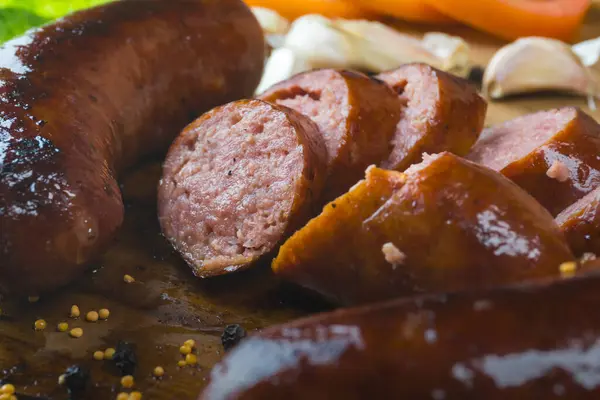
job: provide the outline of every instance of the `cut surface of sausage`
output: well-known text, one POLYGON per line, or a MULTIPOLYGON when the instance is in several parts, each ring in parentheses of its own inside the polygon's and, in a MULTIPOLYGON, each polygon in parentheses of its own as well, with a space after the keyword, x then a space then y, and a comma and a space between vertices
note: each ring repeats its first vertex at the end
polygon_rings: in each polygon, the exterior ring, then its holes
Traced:
POLYGON ((592 253, 596 255, 600 255, 600 188, 597 188, 561 212, 556 218, 557 223, 565 235, 570 246, 576 256, 581 256, 586 253, 592 253))
POLYGON ((305 399, 376 399, 399 398, 422 399, 556 399, 560 398, 597 399, 600 384, 594 371, 599 368, 600 316, 595 312, 600 306, 600 275, 596 272, 587 276, 551 282, 537 282, 483 292, 471 291, 394 301, 373 306, 335 311, 268 328, 244 340, 213 369, 210 382, 199 400, 305 399))
POLYGON ((326 151, 315 123, 295 111, 258 100, 246 100, 232 103, 212 110, 186 128, 172 146, 166 159, 159 191, 159 218, 165 235, 193 269, 196 275, 202 277, 224 274, 246 268, 266 254, 271 253, 283 239, 311 217, 315 213, 314 202, 319 196, 324 182, 326 151))
POLYGON ((403 173, 370 168, 366 179, 346 194, 327 205, 322 213, 293 235, 281 248, 271 267, 277 275, 321 294, 334 302, 344 304, 360 303, 411 295, 423 292, 441 292, 464 289, 474 289, 518 282, 526 279, 558 275, 557 263, 574 259, 564 238, 550 214, 528 194, 501 174, 448 153, 425 157, 425 161, 412 166, 403 173), (395 254, 390 263, 390 248, 395 254))
POLYGON ((96 260, 112 240, 123 219, 124 207, 116 178, 118 173, 149 154, 166 150, 171 141, 186 125, 203 112, 217 105, 251 95, 260 79, 264 58, 264 40, 260 26, 246 5, 240 0, 211 1, 207 0, 177 1, 142 0, 113 2, 73 14, 6 43, 0 50, 0 291, 28 295, 37 295, 64 285, 82 274, 88 264, 96 260))
POLYGON ((387 169, 403 170, 420 161, 422 153, 436 153, 448 151, 461 156, 466 155, 479 136, 483 128, 487 107, 486 101, 479 95, 474 87, 467 81, 424 64, 407 64, 395 70, 380 74, 376 77, 385 82, 398 94, 399 98, 405 105, 394 136, 392 153, 380 166, 387 169))
POLYGON ((392 149, 391 144, 395 126, 400 118, 401 104, 392 90, 384 84, 359 73, 345 70, 323 69, 300 74, 273 86, 259 97, 264 100, 289 107, 309 117, 318 125, 328 151, 329 175, 326 185, 325 201, 333 199, 346 191, 363 177, 365 169, 372 164, 377 164, 388 157, 392 149))
POLYGON ((518 184, 533 196, 555 216, 567 207, 600 185, 600 125, 592 118, 577 108, 569 107, 526 115, 485 130, 467 158, 500 172, 518 184))

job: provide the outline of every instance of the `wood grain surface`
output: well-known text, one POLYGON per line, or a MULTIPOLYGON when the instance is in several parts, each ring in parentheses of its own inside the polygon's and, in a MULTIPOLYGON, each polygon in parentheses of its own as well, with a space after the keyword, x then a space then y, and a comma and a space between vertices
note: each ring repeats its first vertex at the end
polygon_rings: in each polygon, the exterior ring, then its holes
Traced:
MULTIPOLYGON (((325 305, 307 297, 296 289, 279 282, 271 276, 267 265, 237 275, 205 281, 197 280, 161 237, 156 219, 155 203, 156 187, 160 174, 160 160, 147 163, 124 177, 122 185, 127 205, 126 222, 116 242, 102 260, 85 278, 60 292, 31 304, 27 300, 3 302, 0 323, 0 365, 3 379, 14 384, 19 394, 54 399, 68 399, 67 391, 56 383, 58 378, 67 367, 76 364, 90 368, 91 378, 84 399, 114 399, 120 390, 119 373, 110 361, 96 361, 91 357, 94 351, 116 346, 119 341, 130 341, 135 347, 138 360, 135 388, 143 393, 145 399, 195 399, 203 387, 211 368, 223 355, 220 336, 225 325, 238 323, 251 332, 263 327, 326 309, 325 305), (94 323, 67 317, 72 304, 78 304, 84 316, 86 311, 107 308, 112 312, 108 320, 94 323), (176 363, 182 358, 178 347, 187 339, 194 339, 197 344, 198 366, 179 368, 176 363), (56 324, 67 321, 71 327, 83 327, 84 334, 78 340, 56 330, 56 324), (38 317, 46 320, 49 328, 40 332, 34 331, 33 324, 38 317), (166 370, 165 376, 159 380, 152 378, 152 371, 158 364, 166 370), (125 284, 123 274, 130 274, 136 279, 135 283, 125 284)), ((592 112, 587 108, 585 99, 567 96, 527 96, 489 104, 487 124, 495 124, 530 112, 559 106, 576 105, 600 120, 600 111, 592 112)), ((475 62, 483 66, 502 42, 463 27, 451 27, 448 32, 466 37, 473 49, 475 62)), ((600 4, 591 10, 582 33, 582 40, 600 36, 600 4)), ((435 28, 410 26, 402 23, 393 23, 399 28, 417 35, 435 28)))

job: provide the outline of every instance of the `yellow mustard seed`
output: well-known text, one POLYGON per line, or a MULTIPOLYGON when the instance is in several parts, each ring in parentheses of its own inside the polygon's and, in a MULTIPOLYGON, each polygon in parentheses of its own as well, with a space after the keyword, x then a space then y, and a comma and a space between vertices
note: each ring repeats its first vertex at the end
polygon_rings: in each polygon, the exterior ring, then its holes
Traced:
POLYGON ((98 313, 99 317, 101 320, 105 320, 108 319, 109 315, 110 315, 110 311, 108 309, 104 308, 102 309, 100 309, 98 313))
POLYGON ((10 384, 4 384, 4 385, 0 387, 0 394, 10 394, 8 395, 14 394, 16 390, 14 385, 10 384))
POLYGON ((69 333, 71 337, 76 338, 80 338, 83 334, 83 329, 81 328, 72 328, 69 333))
POLYGON ((107 360, 111 360, 113 357, 116 351, 114 348, 107 348, 104 352, 104 358, 107 360))
POLYGON ((86 315, 86 320, 89 322, 97 322, 99 318, 99 316, 98 312, 94 311, 89 311, 86 315))
POLYGON ((70 313, 70 317, 74 318, 78 318, 80 315, 80 310, 78 306, 76 305, 72 305, 71 308, 70 313))
POLYGON ((39 301, 40 297, 38 296, 30 296, 29 295, 28 300, 31 303, 35 303, 39 301))
POLYGON ((197 359, 196 355, 192 354, 187 354, 185 358, 186 364, 190 365, 194 365, 197 363, 197 359))
POLYGON ((142 398, 142 393, 138 391, 134 391, 130 393, 129 398, 128 400, 141 400, 142 398))
POLYGON ((135 280, 131 275, 125 274, 123 278, 124 282, 127 283, 131 283, 135 282, 135 280))
POLYGON ((127 375, 121 378, 121 386, 125 388, 132 388, 134 385, 134 380, 133 376, 129 375, 127 375))
POLYGON ((57 330, 60 332, 65 332, 67 331, 69 326, 68 323, 64 322, 62 322, 57 325, 57 330))
POLYGON ((185 367, 187 364, 185 360, 179 360, 177 365, 180 367, 185 367))
POLYGON ((184 342, 184 346, 187 346, 193 349, 194 347, 195 349, 196 344, 194 340, 193 339, 189 339, 184 342))
POLYGON ((47 326, 47 325, 46 321, 42 319, 39 319, 34 322, 34 328, 37 332, 38 331, 44 330, 47 326))
POLYGON ((117 395, 116 400, 129 400, 129 394, 124 392, 122 392, 117 395))
POLYGON ((186 355, 191 353, 192 352, 192 348, 188 346, 184 345, 180 347, 180 352, 182 355, 186 355))
POLYGON ((95 351, 93 354, 93 358, 98 361, 103 360, 104 358, 104 352, 99 350, 100 351, 95 351))
POLYGON ((156 377, 161 377, 163 376, 165 372, 163 367, 159 366, 156 366, 153 371, 153 375, 156 377))
POLYGON ((573 275, 576 271, 578 265, 574 262, 565 262, 561 264, 559 268, 560 272, 563 276, 569 276, 573 275))
POLYGON ((2 393, 4 394, 0 394, 0 400, 13 400, 11 399, 15 396, 14 395, 7 393, 2 393))

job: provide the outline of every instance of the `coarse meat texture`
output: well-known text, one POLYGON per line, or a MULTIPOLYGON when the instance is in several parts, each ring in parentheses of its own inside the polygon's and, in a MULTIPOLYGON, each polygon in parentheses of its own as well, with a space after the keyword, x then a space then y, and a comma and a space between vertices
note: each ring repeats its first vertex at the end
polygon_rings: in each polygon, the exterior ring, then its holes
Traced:
POLYGON ((566 107, 526 115, 485 130, 467 158, 500 172, 523 188, 535 198, 555 216, 567 207, 597 188, 600 184, 600 126, 594 119, 577 108, 566 107))
POLYGON ((487 107, 487 103, 467 80, 462 79, 424 64, 406 64, 398 69, 380 74, 376 77, 389 85, 397 94, 404 106, 393 140, 393 149, 389 157, 379 165, 383 168, 403 171, 411 165, 421 162, 422 153, 436 153, 448 151, 461 156, 466 155, 477 140, 483 128, 487 107))
POLYGON ((173 145, 167 157, 159 192, 159 214, 164 233, 192 268, 197 276, 204 277, 228 273, 248 267, 262 256, 273 251, 281 241, 315 213, 314 199, 319 197, 325 172, 325 148, 319 138, 317 127, 307 118, 292 110, 257 100, 235 102, 218 108, 206 114, 187 128, 173 145))
POLYGON ((358 304, 423 293, 441 292, 487 288, 542 277, 558 276, 558 263, 575 259, 564 238, 550 214, 533 198, 501 174, 449 153, 425 155, 422 163, 412 166, 403 173, 370 168, 365 179, 347 193, 326 206, 321 214, 292 236, 281 248, 271 267, 276 275, 316 292, 337 304, 358 304), (401 262, 386 260, 385 246, 397 249, 401 262))
POLYGON ((377 165, 388 157, 392 149, 392 139, 402 108, 401 103, 391 88, 379 81, 357 72, 333 69, 322 69, 299 74, 285 81, 275 85, 259 97, 264 100, 289 107, 311 118, 318 126, 327 149, 329 166, 328 177, 322 203, 324 204, 344 193, 364 176, 365 169, 371 165, 377 165))
POLYGON ((8 42, 0 47, 0 261, 0 292, 7 295, 34 296, 54 290, 80 277, 91 263, 96 262, 114 239, 122 223, 125 209, 117 179, 120 173, 146 157, 164 152, 179 132, 197 116, 215 106, 251 95, 259 82, 264 62, 264 39, 260 26, 247 6, 241 0, 221 0, 145 1, 118 1, 74 13, 8 42))
POLYGON ((483 291, 477 290, 391 301, 386 303, 319 314, 266 329, 246 339, 213 369, 209 385, 200 396, 200 400, 366 399, 404 398, 409 399, 597 399, 600 384, 594 373, 600 366, 597 355, 600 338, 600 316, 594 312, 600 305, 598 262, 588 274, 573 278, 543 280, 483 291))

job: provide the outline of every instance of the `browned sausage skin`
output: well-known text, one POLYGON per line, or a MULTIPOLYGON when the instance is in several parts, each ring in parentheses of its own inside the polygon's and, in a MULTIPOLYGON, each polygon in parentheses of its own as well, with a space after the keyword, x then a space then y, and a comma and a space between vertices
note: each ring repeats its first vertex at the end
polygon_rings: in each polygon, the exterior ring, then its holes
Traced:
POLYGON ((569 107, 526 115, 485 130, 467 158, 500 172, 515 182, 531 194, 555 216, 567 207, 600 185, 600 126, 594 119, 577 108, 569 107))
POLYGON ((210 384, 199 398, 203 400, 300 399, 456 399, 597 399, 600 385, 597 372, 600 367, 600 314, 594 311, 600 307, 600 274, 550 283, 543 282, 483 292, 468 292, 395 301, 370 307, 341 310, 270 328, 241 342, 213 371, 210 384))
POLYGON ((260 78, 264 59, 264 42, 259 24, 241 0, 199 0, 187 1, 143 0, 117 2, 79 12, 8 43, 0 51, 0 225, 0 283, 2 290, 32 295, 63 285, 80 274, 85 264, 96 258, 111 240, 123 217, 123 203, 115 178, 117 173, 143 156, 166 147, 181 129, 201 112, 234 99, 251 95, 260 78))
POLYGON ((257 100, 243 100, 219 107, 207 113, 185 129, 171 147, 164 164, 163 175, 159 188, 159 218, 164 233, 200 278, 228 273, 248 267, 263 256, 272 252, 285 239, 316 213, 315 201, 319 200, 326 173, 326 151, 316 125, 306 117, 288 108, 257 100))
POLYGON ((599 187, 564 210, 556 217, 556 221, 566 237, 572 250, 577 256, 581 256, 587 253, 592 253, 600 256, 600 189, 599 187))
POLYGON ((398 69, 377 75, 377 78, 388 84, 398 95, 401 102, 405 104, 393 141, 393 151, 384 163, 377 164, 384 168, 402 171, 411 165, 420 162, 422 153, 435 153, 446 151, 462 156, 466 155, 479 136, 483 128, 487 107, 486 101, 479 95, 474 87, 467 81, 424 64, 406 64, 398 69))
POLYGON ((350 304, 374 301, 415 294, 487 287, 518 282, 527 279, 559 275, 557 263, 574 259, 564 238, 550 214, 533 198, 501 174, 463 159, 450 153, 441 153, 411 167, 404 173, 371 169, 367 171, 366 181, 359 183, 350 192, 327 205, 322 213, 293 235, 281 248, 273 264, 273 271, 279 276, 318 292, 337 303, 350 304))
POLYGON ((290 107, 314 120, 318 125, 328 152, 329 172, 323 201, 329 201, 343 193, 363 177, 364 171, 370 164, 378 164, 389 156, 395 126, 400 118, 401 104, 392 90, 384 84, 358 72, 330 69, 324 69, 299 74, 285 81, 275 85, 260 96, 261 99, 290 107))

